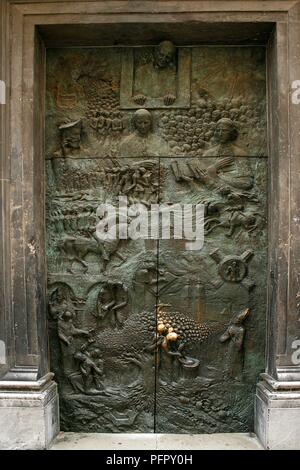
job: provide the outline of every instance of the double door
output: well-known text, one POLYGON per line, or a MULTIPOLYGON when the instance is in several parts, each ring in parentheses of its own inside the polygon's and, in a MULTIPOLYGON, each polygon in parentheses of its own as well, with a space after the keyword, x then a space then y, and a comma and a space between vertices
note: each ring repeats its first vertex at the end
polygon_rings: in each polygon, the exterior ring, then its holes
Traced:
POLYGON ((49 333, 52 368, 59 386, 62 428, 67 431, 195 433, 244 432, 252 429, 255 385, 264 365, 267 235, 267 168, 265 105, 265 50, 259 47, 179 47, 168 40, 154 46, 48 50, 47 65, 47 109, 46 132, 48 297, 49 333))

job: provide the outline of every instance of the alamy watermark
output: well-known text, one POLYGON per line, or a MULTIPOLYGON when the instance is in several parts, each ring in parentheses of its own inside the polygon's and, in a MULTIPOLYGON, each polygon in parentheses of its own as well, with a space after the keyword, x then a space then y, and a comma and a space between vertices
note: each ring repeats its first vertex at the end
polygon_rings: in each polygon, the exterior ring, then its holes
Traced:
POLYGON ((185 246, 186 250, 201 250, 204 244, 204 214, 205 206, 202 204, 181 204, 177 203, 173 204, 168 203, 162 204, 152 204, 148 207, 140 203, 129 204, 126 196, 119 196, 119 201, 117 207, 107 202, 98 206, 97 210, 97 214, 99 221, 96 227, 96 236, 101 240, 125 240, 129 239, 134 240, 185 240, 185 246))

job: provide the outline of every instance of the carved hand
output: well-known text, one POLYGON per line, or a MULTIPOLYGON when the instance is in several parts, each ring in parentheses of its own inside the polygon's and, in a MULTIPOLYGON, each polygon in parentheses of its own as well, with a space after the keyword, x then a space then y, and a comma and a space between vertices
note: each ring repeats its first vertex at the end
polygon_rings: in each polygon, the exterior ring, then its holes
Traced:
POLYGON ((216 179, 217 177, 218 172, 217 168, 217 164, 214 164, 210 166, 207 169, 207 174, 210 179, 216 179))
POLYGON ((62 341, 68 346, 70 346, 71 343, 65 335, 59 332, 58 335, 61 340, 62 341))
POLYGON ((233 157, 227 157, 215 163, 215 164, 208 167, 207 170, 208 175, 213 179, 216 179, 219 171, 220 170, 225 167, 230 166, 233 162, 234 161, 233 157))
POLYGON ((133 101, 137 104, 140 105, 144 105, 147 99, 147 97, 146 96, 142 94, 138 94, 133 97, 133 101))
POLYGON ((218 171, 219 170, 225 167, 229 166, 233 163, 234 159, 231 155, 230 157, 225 157, 227 158, 222 159, 216 163, 216 167, 218 171))
POLYGON ((222 344, 223 343, 230 339, 230 335, 227 329, 220 337, 219 340, 222 344))
POLYGON ((208 176, 207 171, 201 168, 197 168, 197 171, 200 178, 204 180, 202 181, 207 181, 208 176))
POLYGON ((176 100, 176 96, 170 93, 165 96, 164 97, 164 104, 167 106, 169 106, 173 104, 176 100))

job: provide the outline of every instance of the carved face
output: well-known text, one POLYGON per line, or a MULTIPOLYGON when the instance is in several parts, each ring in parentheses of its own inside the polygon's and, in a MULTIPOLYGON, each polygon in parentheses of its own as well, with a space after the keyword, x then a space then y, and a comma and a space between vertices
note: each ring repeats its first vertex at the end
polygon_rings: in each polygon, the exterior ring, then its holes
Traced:
POLYGON ((100 357, 101 354, 99 349, 95 349, 91 351, 90 355, 92 358, 96 358, 100 357))
POLYGON ((237 136, 237 131, 233 123, 224 119, 224 120, 221 119, 217 124, 215 135, 220 143, 224 144, 236 140, 237 136))
POLYGON ((71 321, 73 317, 72 313, 68 311, 66 311, 65 313, 64 311, 63 318, 66 321, 71 321))
POLYGON ((64 299, 64 294, 62 289, 58 288, 52 295, 51 298, 51 302, 56 302, 61 303, 64 299))
POLYGON ((81 142, 81 127, 73 127, 75 128, 65 129, 62 132, 62 145, 65 147, 76 149, 80 148, 81 142))
POLYGON ((152 126, 152 119, 150 113, 146 112, 142 113, 138 111, 142 110, 137 111, 134 117, 134 122, 135 128, 140 135, 142 136, 146 136, 150 133, 152 126))
POLYGON ((159 44, 159 45, 156 50, 155 55, 155 65, 158 67, 162 68, 166 67, 171 64, 174 60, 176 49, 173 43, 169 41, 164 41, 159 44))

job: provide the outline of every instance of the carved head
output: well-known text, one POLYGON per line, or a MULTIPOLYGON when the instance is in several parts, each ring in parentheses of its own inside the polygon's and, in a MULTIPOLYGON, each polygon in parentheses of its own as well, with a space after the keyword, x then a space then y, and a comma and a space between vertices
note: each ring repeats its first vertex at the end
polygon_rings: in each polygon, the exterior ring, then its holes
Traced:
POLYGON ((94 349, 90 352, 90 356, 93 358, 99 358, 101 355, 101 351, 98 349, 94 349))
POLYGON ((59 128, 62 148, 64 152, 68 149, 79 149, 81 145, 82 133, 82 123, 81 119, 74 122, 62 125, 59 128))
POLYGON ((70 311, 66 310, 66 312, 65 310, 61 316, 64 321, 68 321, 67 322, 72 320, 73 319, 73 315, 70 311))
POLYGON ((174 61, 176 52, 176 48, 174 44, 170 41, 164 41, 159 44, 155 50, 155 65, 160 68, 164 68, 175 62, 174 61))
POLYGON ((139 109, 134 113, 133 118, 133 123, 134 127, 138 133, 139 134, 144 137, 148 135, 151 132, 152 128, 152 116, 150 112, 145 109, 139 109))
POLYGON ((64 297, 62 288, 60 288, 58 287, 52 294, 50 298, 50 302, 52 303, 56 302, 61 303, 63 301, 64 297))
POLYGON ((216 126, 215 135, 218 141, 223 144, 235 141, 238 137, 238 132, 237 128, 232 120, 228 118, 223 118, 218 121, 216 126))

